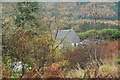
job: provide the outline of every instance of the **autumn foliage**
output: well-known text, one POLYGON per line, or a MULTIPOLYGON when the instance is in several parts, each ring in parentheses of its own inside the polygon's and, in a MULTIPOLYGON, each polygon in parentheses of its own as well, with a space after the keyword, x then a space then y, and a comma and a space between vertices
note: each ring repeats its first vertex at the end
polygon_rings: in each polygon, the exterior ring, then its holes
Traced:
POLYGON ((98 60, 100 64, 102 64, 102 60, 101 62, 100 59, 109 58, 110 59, 114 57, 114 56, 118 56, 119 49, 118 51, 119 47, 119 41, 116 40, 114 41, 105 40, 104 43, 105 44, 100 44, 100 43, 93 45, 89 45, 82 47, 79 48, 73 51, 72 50, 68 50, 65 54, 65 59, 67 59, 70 63, 71 61, 71 66, 73 66, 77 64, 78 62, 82 68, 88 67, 87 66, 86 64, 88 63, 93 59, 95 62, 97 58, 97 60, 98 60))
MULTIPOLYGON (((23 79, 26 78, 43 78, 41 77, 48 78, 64 78, 63 72, 60 67, 60 65, 54 63, 54 64, 51 65, 47 67, 42 67, 44 68, 40 69, 35 65, 35 67, 22 77, 23 79)), ((22 79, 21 78, 21 80, 22 80, 22 79)))
POLYGON ((2 69, 2 78, 8 78, 8 76, 10 72, 10 70, 6 69, 2 69))
POLYGON ((110 41, 106 40, 104 45, 100 47, 103 47, 104 49, 104 51, 102 55, 103 57, 107 57, 118 56, 119 48, 119 44, 120 42, 116 40, 114 41, 110 41))
POLYGON ((74 3, 57 3, 53 6, 54 3, 46 3, 41 5, 40 3, 22 2, 24 3, 4 3, 2 6, 3 10, 2 19, 2 47, 2 71, 1 69, 2 74, 2 78, 7 79, 15 78, 20 78, 20 80, 26 80, 28 77, 28 80, 44 78, 46 79, 53 78, 90 78, 114 78, 118 75, 117 71, 117 67, 120 63, 120 59, 117 57, 120 50, 119 41, 119 37, 120 31, 119 31, 116 19, 117 15, 116 12, 112 11, 115 6, 116 9, 117 3, 112 4, 106 3, 107 5, 101 3, 97 3, 98 7, 93 3, 78 3, 80 2, 74 3), (69 49, 65 49, 64 46, 68 44, 75 43, 68 40, 63 43, 64 40, 68 34, 59 42, 57 38, 59 38, 59 30, 65 30, 73 29, 79 36, 80 40, 77 44, 73 46, 69 46, 69 49), (90 40, 94 43, 87 43, 79 44, 81 40, 86 40, 84 39, 90 40), (61 44, 63 44, 63 49, 59 49, 61 44), (112 17, 116 21, 111 21, 112 17), (105 61, 110 61, 106 65, 105 61), (79 68, 78 69, 77 64, 80 64, 79 68), (58 33, 54 35, 54 31, 58 33), (57 41, 60 44, 56 44, 57 41), (94 9, 97 7, 99 9, 94 9), (99 19, 96 21, 97 17, 99 19), (16 64, 19 63, 21 64, 16 64))

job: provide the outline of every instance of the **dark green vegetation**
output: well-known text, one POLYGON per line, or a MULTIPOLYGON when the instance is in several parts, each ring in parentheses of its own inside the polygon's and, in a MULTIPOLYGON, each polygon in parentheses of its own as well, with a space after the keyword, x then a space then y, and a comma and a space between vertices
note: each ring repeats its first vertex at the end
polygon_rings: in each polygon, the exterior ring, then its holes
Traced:
POLYGON ((93 29, 97 30, 108 29, 116 29, 120 30, 120 26, 112 24, 104 23, 102 23, 98 22, 100 23, 89 22, 85 22, 83 23, 72 23, 67 25, 62 29, 73 29, 76 33, 85 32, 88 30, 92 30, 93 29))
POLYGON ((105 29, 101 30, 89 30, 85 32, 81 33, 78 33, 78 35, 81 40, 86 39, 91 36, 95 36, 96 39, 103 39, 107 40, 105 39, 116 40, 120 40, 120 31, 116 29, 105 29))

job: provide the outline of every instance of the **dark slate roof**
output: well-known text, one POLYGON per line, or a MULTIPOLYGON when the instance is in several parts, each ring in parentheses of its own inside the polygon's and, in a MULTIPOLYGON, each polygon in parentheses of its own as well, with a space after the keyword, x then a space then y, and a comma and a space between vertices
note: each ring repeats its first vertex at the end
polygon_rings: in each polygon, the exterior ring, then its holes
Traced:
MULTIPOLYGON (((64 41, 63 42, 68 41, 69 43, 79 43, 80 41, 79 37, 77 36, 77 34, 74 32, 74 30, 60 30, 58 31, 57 38, 56 39, 59 43, 65 37, 64 41), (66 36, 66 37, 65 36, 66 36)), ((56 32, 55 30, 54 32, 56 32)))

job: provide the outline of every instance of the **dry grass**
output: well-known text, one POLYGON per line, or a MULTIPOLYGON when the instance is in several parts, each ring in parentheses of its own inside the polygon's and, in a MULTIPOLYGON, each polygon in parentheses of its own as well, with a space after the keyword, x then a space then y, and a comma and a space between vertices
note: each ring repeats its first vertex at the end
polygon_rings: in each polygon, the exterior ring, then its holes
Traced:
POLYGON ((118 66, 119 66, 114 59, 109 59, 105 58, 107 59, 101 60, 103 61, 103 65, 101 65, 98 67, 94 67, 90 69, 89 68, 84 70, 81 69, 79 65, 77 65, 77 70, 76 68, 71 70, 71 71, 68 72, 66 76, 68 78, 85 78, 87 75, 87 78, 114 78, 119 76, 118 71, 118 66))
POLYGON ((101 50, 101 59, 100 57, 101 62, 103 63, 98 66, 92 62, 88 62, 87 64, 87 68, 83 70, 84 69, 81 69, 80 65, 77 65, 77 68, 71 69, 72 70, 68 72, 66 76, 68 78, 85 78, 87 74, 88 79, 89 78, 114 78, 119 77, 119 72, 120 72, 119 68, 120 66, 117 62, 119 49, 120 45, 119 47, 118 43, 119 45, 119 41, 112 41, 106 40, 104 43, 104 45, 99 45, 100 48, 101 46, 103 50, 101 50), (82 77, 81 75, 82 73, 82 77))
POLYGON ((76 69, 71 69, 71 70, 67 72, 66 77, 67 78, 78 78, 83 77, 84 73, 84 70, 80 68, 80 65, 78 63, 77 68, 78 69, 74 68, 76 69))
POLYGON ((99 72, 104 75, 111 74, 113 75, 116 74, 118 69, 115 67, 108 64, 109 65, 101 65, 99 68, 99 72))

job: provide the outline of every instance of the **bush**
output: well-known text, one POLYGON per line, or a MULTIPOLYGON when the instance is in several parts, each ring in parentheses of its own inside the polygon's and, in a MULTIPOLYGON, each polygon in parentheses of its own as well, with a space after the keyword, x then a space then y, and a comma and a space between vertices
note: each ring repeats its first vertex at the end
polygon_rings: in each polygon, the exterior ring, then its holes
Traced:
POLYGON ((75 66, 79 63, 81 68, 84 69, 86 68, 86 63, 88 63, 89 59, 89 55, 88 54, 85 50, 84 48, 80 48, 73 51, 71 50, 68 50, 68 51, 64 53, 64 58, 66 61, 67 59, 69 63, 70 61, 69 67, 72 68, 77 67, 75 66))
POLYGON ((89 30, 83 33, 77 33, 77 34, 81 40, 87 39, 89 36, 97 34, 97 31, 95 30, 89 30))
POLYGON ((62 67, 66 67, 69 66, 70 62, 67 60, 63 60, 57 63, 62 67))
POLYGON ((45 66, 42 70, 44 73, 43 77, 46 78, 64 78, 64 73, 60 67, 60 65, 54 63, 50 66, 46 67, 45 66))
MULTIPOLYGON (((48 65, 53 63, 56 62, 57 58, 59 58, 61 54, 59 49, 54 47, 55 40, 53 35, 44 33, 40 34, 41 33, 36 34, 31 30, 26 30, 21 29, 17 30, 13 33, 9 33, 9 38, 4 38, 4 46, 6 46, 3 50, 4 55, 2 56, 6 56, 6 55, 10 57, 11 61, 16 62, 16 61, 20 61, 22 62, 22 66, 26 66, 25 65, 25 64, 29 64, 28 65, 29 68, 34 62, 38 62, 37 66, 38 65, 40 67, 48 66, 48 65)), ((23 67, 22 71, 24 76, 25 72, 23 71, 25 71, 24 67, 23 67)), ((4 37, 6 37, 5 35, 4 37)))
POLYGON ((83 40, 89 38, 91 36, 95 36, 97 40, 98 39, 105 39, 116 40, 120 40, 119 37, 120 39, 120 31, 116 29, 105 29, 101 30, 89 30, 83 33, 77 33, 80 39, 83 40))

